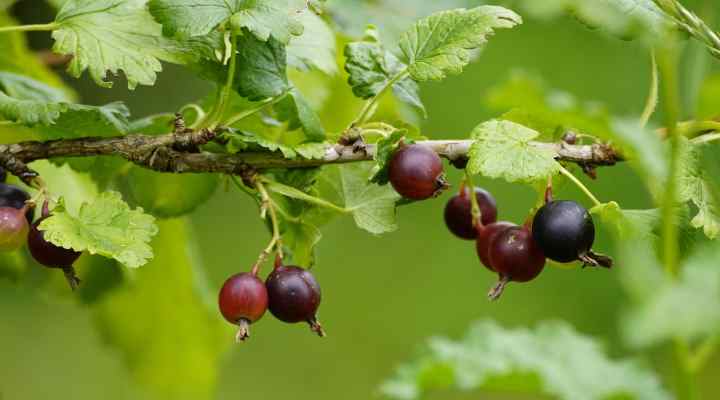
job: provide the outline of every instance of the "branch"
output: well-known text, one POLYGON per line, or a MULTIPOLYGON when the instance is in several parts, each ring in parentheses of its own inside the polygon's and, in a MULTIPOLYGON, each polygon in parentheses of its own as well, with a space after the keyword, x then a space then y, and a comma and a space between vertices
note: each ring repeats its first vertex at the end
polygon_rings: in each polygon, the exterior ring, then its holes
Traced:
MULTIPOLYGON (((247 152, 235 154, 225 154, 202 152, 199 147, 215 139, 218 133, 204 129, 196 133, 181 128, 180 132, 157 136, 135 134, 115 137, 90 137, 49 141, 29 141, 12 144, 0 144, 0 166, 30 185, 37 174, 26 165, 37 160, 47 159, 98 156, 119 156, 137 165, 160 172, 185 173, 220 173, 232 175, 242 175, 252 170, 279 168, 284 169, 313 167, 323 165, 373 160, 376 149, 376 145, 328 144, 323 159, 286 159, 280 153, 262 152, 247 152)), ((564 143, 531 142, 531 145, 549 149, 557 153, 557 160, 580 164, 584 167, 611 166, 623 158, 611 147, 603 144, 583 145, 572 145, 564 143)), ((417 142, 431 148, 441 156, 451 161, 466 160, 472 140, 436 140, 417 142)))

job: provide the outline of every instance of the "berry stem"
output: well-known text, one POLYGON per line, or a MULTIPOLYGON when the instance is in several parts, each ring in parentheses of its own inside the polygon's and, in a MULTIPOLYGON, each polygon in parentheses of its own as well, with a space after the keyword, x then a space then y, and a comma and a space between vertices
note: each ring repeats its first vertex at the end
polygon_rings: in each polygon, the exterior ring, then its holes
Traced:
POLYGON ((602 204, 584 184, 576 177, 572 173, 562 166, 560 166, 560 172, 573 182, 574 184, 580 188, 583 193, 587 195, 596 206, 600 205, 602 204))
POLYGON ((350 124, 349 128, 352 128, 364 123, 372 114, 377 103, 389 89, 391 89, 393 85, 406 77, 409 73, 406 67, 387 82, 377 94, 367 101, 357 118, 350 124))
POLYGON ((544 201, 546 204, 552 202, 553 200, 553 182, 552 175, 548 177, 546 188, 544 195, 544 201))
POLYGON ((314 332, 320 337, 325 337, 326 335, 325 331, 324 330, 319 322, 316 317, 314 317, 307 321, 310 326, 310 329, 314 332))
POLYGON ((237 43, 235 33, 228 32, 225 37, 226 51, 229 52, 229 61, 228 74, 226 82, 223 86, 219 88, 217 100, 212 110, 200 124, 201 126, 213 129, 215 128, 225 112, 231 96, 237 67, 237 43))
POLYGON ((277 254, 281 259, 284 258, 282 247, 282 243, 278 220, 274 204, 266 188, 261 179, 257 179, 255 182, 255 186, 261 197, 262 204, 261 209, 262 209, 261 214, 264 218, 264 210, 267 210, 271 220, 272 232, 272 237, 268 245, 260 254, 252 269, 252 273, 257 275, 260 267, 274 249, 276 250, 277 254))
POLYGON ((78 290, 81 280, 77 277, 76 272, 73 266, 67 266, 62 268, 65 277, 72 291, 78 290))
POLYGON ((651 85, 643 112, 640 118, 640 123, 642 127, 645 127, 654 113, 657 107, 659 95, 659 76, 658 67, 655 54, 655 50, 653 49, 650 54, 651 58, 651 85))
POLYGON ((323 199, 310 195, 297 189, 271 180, 264 177, 259 178, 265 184, 267 189, 273 192, 289 197, 300 200, 341 213, 348 213, 353 211, 347 208, 341 207, 323 199))
POLYGON ((471 175, 467 169, 465 169, 465 177, 462 185, 461 186, 461 193, 464 193, 463 185, 467 187, 467 191, 470 195, 471 207, 472 223, 473 227, 477 227, 482 224, 481 217, 482 219, 482 213, 479 204, 475 195, 475 190, 471 175))
POLYGON ((19 25, 3 27, 0 27, 0 33, 17 32, 44 31, 50 31, 55 30, 59 25, 55 23, 49 23, 47 24, 39 24, 19 25))
POLYGON ((220 125, 227 126, 231 126, 242 120, 255 114, 283 100, 289 93, 289 91, 285 91, 277 96, 266 99, 260 102, 256 107, 249 109, 243 111, 229 118, 224 122, 220 125))

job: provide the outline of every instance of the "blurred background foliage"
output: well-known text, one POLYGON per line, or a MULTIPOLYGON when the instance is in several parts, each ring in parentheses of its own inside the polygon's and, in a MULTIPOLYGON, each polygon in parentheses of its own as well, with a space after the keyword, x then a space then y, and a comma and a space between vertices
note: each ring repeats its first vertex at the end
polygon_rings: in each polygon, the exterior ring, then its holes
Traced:
MULTIPOLYGON (((620 331, 628 297, 622 289, 623 269, 634 267, 618 259, 616 270, 550 268, 529 285, 512 285, 500 303, 489 303, 484 295, 495 279, 478 262, 472 243, 456 240, 442 224, 442 209, 448 196, 399 209, 400 230, 377 238, 356 229, 349 217, 336 220, 324 229, 313 272, 324 287, 320 316, 330 336, 319 341, 302 326, 288 326, 268 317, 255 327, 250 343, 234 345, 233 330, 216 311, 216 291, 228 275, 248 269, 267 240, 267 229, 258 217, 254 201, 221 181, 210 199, 186 218, 164 220, 154 244, 156 259, 138 271, 123 270, 113 262, 85 255, 77 267, 84 284, 76 295, 68 292, 62 277, 26 263, 20 255, 2 256, 0 268, 0 355, 0 398, 9 400, 62 399, 351 399, 363 400, 379 396, 378 386, 393 373, 398 363, 413 357, 429 335, 461 337, 474 320, 493 320, 506 327, 533 327, 546 320, 567 320, 577 331, 598 338, 611 357, 636 356, 659 373, 666 387, 672 386, 671 357, 666 347, 656 346, 641 355, 634 352, 620 331)), ((493 89, 517 74, 541 77, 546 86, 564 91, 603 112, 619 116, 638 116, 642 110, 650 81, 650 59, 646 48, 637 42, 622 40, 584 25, 568 15, 534 19, 524 14, 523 2, 504 2, 525 16, 523 26, 497 34, 465 73, 438 84, 423 84, 421 93, 430 117, 418 121, 425 136, 435 139, 467 137, 475 124, 506 112, 493 89)), ((211 86, 184 69, 167 65, 155 87, 141 87, 130 93, 121 82, 112 89, 100 89, 86 76, 77 81, 61 76, 83 102, 92 105, 124 100, 136 118, 177 109, 210 93, 211 86)), ((386 38, 394 37, 419 17, 447 7, 476 5, 477 1, 447 0, 430 2, 415 0, 329 0, 331 11, 347 34, 359 36, 367 23, 377 24, 386 38)), ((682 64, 684 117, 720 115, 720 64, 694 42, 683 42, 682 64)), ((341 77, 331 80, 311 74, 293 78, 320 109, 323 123, 330 132, 340 131, 361 106, 341 77)), ((602 201, 614 200, 627 209, 652 208, 651 197, 636 174, 626 164, 600 170, 596 182, 582 178, 602 201)), ((532 188, 483 179, 476 180, 498 198, 500 215, 503 220, 523 221, 537 198, 532 188)), ((15 62, 4 67, 61 86, 60 80, 15 45, 1 41, 3 58, 15 62)), ((10 12, 25 24, 51 21, 55 11, 38 0, 19 1, 10 12)), ((432 399, 535 399, 518 384, 518 393, 441 391, 428 396, 432 399)), ((53 192, 68 195, 93 188, 86 177, 67 172, 47 179, 53 192)), ((720 358, 716 357, 700 376, 700 395, 711 400, 720 392, 720 358)), ((688 0, 683 2, 711 22, 720 21, 720 7, 711 0, 688 0)), ((615 249, 607 227, 600 223, 596 249, 614 255, 615 249)), ((48 34, 29 34, 31 47, 37 51, 50 48, 48 34)), ((588 205, 578 189, 561 185, 557 197, 575 199, 588 205)), ((3 143, 21 139, 23 133, 0 131, 3 143)), ((461 174, 451 169, 450 180, 457 185, 461 174)))

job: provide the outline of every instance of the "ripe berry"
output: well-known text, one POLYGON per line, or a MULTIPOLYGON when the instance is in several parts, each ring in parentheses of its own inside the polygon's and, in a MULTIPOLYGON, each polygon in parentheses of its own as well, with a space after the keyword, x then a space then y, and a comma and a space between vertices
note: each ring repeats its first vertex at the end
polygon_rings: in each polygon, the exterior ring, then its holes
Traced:
POLYGON ((397 150, 390 161, 389 170, 389 179, 394 189, 404 197, 413 200, 422 200, 437 196, 448 186, 443 174, 443 164, 439 156, 429 148, 422 145, 415 144, 404 146, 397 150))
POLYGON ((522 282, 527 282, 537 277, 543 269, 545 264, 545 257, 542 250, 533 238, 530 230, 526 227, 510 227, 498 234, 489 245, 489 259, 491 267, 501 276, 497 286, 490 291, 489 296, 491 300, 498 299, 509 281, 522 282))
POLYGON ((596 266, 601 265, 608 267, 612 265, 612 260, 604 256, 596 254, 591 251, 595 236, 595 229, 593 221, 588 211, 579 204, 573 201, 560 200, 548 202, 536 214, 533 221, 533 236, 544 252, 546 256, 552 260, 565 263, 580 260, 587 264, 596 266))
POLYGON ((289 323, 294 323, 305 321, 309 323, 312 330, 320 336, 325 336, 324 332, 316 317, 316 313, 321 301, 321 289, 313 275, 307 270, 294 266, 280 266, 276 267, 266 280, 266 286, 269 298, 269 310, 279 320, 289 323))
MULTIPOLYGON (((447 202, 444 213, 444 217, 446 225, 451 232, 460 238, 470 240, 477 238, 477 230, 472 221, 472 208, 469 188, 464 188, 460 194, 454 196, 447 202)), ((497 209, 496 202, 492 195, 486 191, 480 188, 475 188, 475 194, 481 213, 481 223, 484 225, 495 223, 497 216, 497 209)))
POLYGON ((19 249, 24 243, 29 231, 29 225, 25 215, 25 208, 18 209, 11 207, 0 207, 0 251, 11 251, 19 249))
POLYGON ((489 255, 489 248, 490 244, 498 234, 509 228, 518 226, 512 223, 504 221, 501 221, 478 227, 478 235, 476 241, 476 250, 482 264, 491 271, 495 271, 491 265, 489 255))
POLYGON ((249 337, 249 326, 260 319, 264 314, 268 306, 268 294, 265 285, 255 274, 246 272, 234 275, 227 279, 220 292, 218 301, 220 310, 225 319, 231 323, 236 324, 240 327, 236 336, 236 341, 243 341, 249 337))
POLYGON ((62 269, 72 290, 76 290, 80 282, 72 265, 82 254, 76 251, 58 246, 44 239, 44 233, 37 228, 49 216, 47 215, 41 218, 31 226, 27 239, 28 248, 33 258, 40 264, 49 268, 57 268, 62 269))
MULTIPOLYGON (((15 186, 2 183, 0 183, 0 207, 13 207, 11 208, 21 209, 25 207, 26 203, 30 198, 29 194, 23 190, 15 186)), ((26 216, 28 223, 32 223, 33 215, 33 208, 29 206, 26 210, 26 216)))

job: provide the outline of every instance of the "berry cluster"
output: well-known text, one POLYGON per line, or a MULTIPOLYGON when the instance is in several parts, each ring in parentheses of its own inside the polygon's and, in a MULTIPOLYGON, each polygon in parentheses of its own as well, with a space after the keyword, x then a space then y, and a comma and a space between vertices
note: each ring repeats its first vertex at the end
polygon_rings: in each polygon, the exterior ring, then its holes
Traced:
POLYGON ((313 274, 308 270, 295 266, 282 265, 282 259, 278 256, 275 262, 275 267, 264 283, 258 276, 258 270, 257 266, 250 272, 245 272, 234 275, 227 279, 219 293, 219 309, 226 320, 239 326, 236 340, 243 341, 249 337, 249 325, 261 319, 267 309, 278 319, 287 323, 307 322, 313 331, 322 337, 325 333, 317 319, 316 313, 321 301, 321 289, 313 274))
POLYGON ((6 173, 0 170, 0 209, 0 251, 13 251, 19 249, 26 243, 33 258, 40 264, 46 267, 61 269, 73 290, 77 288, 80 282, 75 273, 73 266, 74 262, 80 257, 81 253, 57 246, 44 239, 44 233, 37 228, 41 222, 50 216, 48 202, 44 204, 41 217, 33 223, 34 209, 34 202, 26 191, 16 186, 5 183, 6 173))
MULTIPOLYGON (((505 221, 497 221, 497 203, 491 194, 480 188, 471 189, 462 184, 461 191, 447 202, 444 212, 445 223, 450 231, 459 238, 476 241, 477 254, 482 264, 491 271, 499 275, 498 284, 490 291, 489 296, 492 300, 499 298, 508 282, 527 282, 536 278, 544 269, 546 258, 562 263, 581 261, 585 265, 611 267, 612 260, 591 250, 595 235, 594 223, 588 211, 575 201, 553 201, 551 188, 546 194, 546 202, 531 219, 521 226, 505 221), (476 202, 478 218, 473 218, 473 202, 476 202)), ((404 197, 411 200, 422 200, 437 196, 448 187, 444 177, 442 161, 436 153, 425 146, 414 144, 401 147, 392 157, 389 168, 390 181, 395 190, 404 197)))

